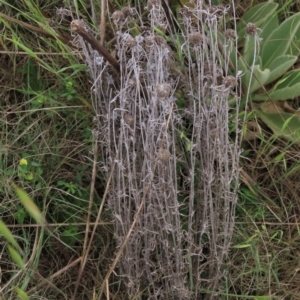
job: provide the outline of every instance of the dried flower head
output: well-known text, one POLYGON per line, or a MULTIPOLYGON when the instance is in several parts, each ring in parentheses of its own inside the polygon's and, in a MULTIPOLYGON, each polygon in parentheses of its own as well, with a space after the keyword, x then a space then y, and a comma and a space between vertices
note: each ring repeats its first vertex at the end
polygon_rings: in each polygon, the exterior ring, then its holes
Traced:
POLYGON ((73 20, 70 25, 72 31, 76 31, 80 28, 85 28, 85 22, 84 24, 83 20, 73 20))
POLYGON ((225 37, 229 40, 235 40, 237 37, 236 31, 232 29, 227 29, 225 32, 225 37))
POLYGON ((211 14, 215 14, 216 13, 218 9, 216 5, 215 7, 214 5, 208 8, 208 13, 211 14))
POLYGON ((68 16, 72 17, 72 12, 70 10, 62 8, 56 8, 56 14, 62 16, 68 16))
POLYGON ((156 25, 157 28, 163 32, 166 32, 168 27, 168 24, 165 22, 157 22, 156 25))
POLYGON ((227 89, 229 87, 233 88, 237 85, 237 81, 235 77, 230 75, 228 76, 227 76, 223 79, 223 83, 227 89))
POLYGON ((161 6, 161 0, 148 0, 145 9, 150 11, 150 10, 158 7, 161 6))
POLYGON ((134 88, 136 87, 136 79, 132 77, 132 78, 129 79, 127 85, 129 86, 127 87, 134 88))
POLYGON ((159 45, 161 45, 165 44, 165 40, 162 36, 156 35, 154 37, 155 42, 159 45))
POLYGON ((125 114, 123 120, 124 118, 124 122, 130 126, 133 126, 134 124, 134 117, 130 114, 125 114))
POLYGON ((201 33, 197 32, 196 32, 189 34, 188 38, 191 43, 195 45, 201 45, 203 41, 203 37, 201 33))
POLYGON ((117 11, 116 11, 111 15, 113 16, 111 16, 114 22, 117 26, 124 22, 125 18, 125 16, 123 12, 119 10, 117 11))
POLYGON ((224 80, 222 75, 218 72, 216 78, 216 84, 220 86, 221 85, 222 85, 224 80))
POLYGON ((167 83, 162 83, 155 86, 157 87, 155 89, 158 96, 158 97, 165 98, 169 96, 171 91, 171 85, 167 83))
POLYGON ((161 45, 166 44, 166 42, 162 36, 154 35, 153 34, 151 35, 146 36, 144 40, 145 42, 145 46, 147 47, 151 47, 155 45, 155 44, 157 45, 161 45))
POLYGON ((56 24, 56 22, 52 19, 54 18, 51 18, 47 20, 47 23, 49 27, 55 29, 57 27, 56 24))
POLYGON ((220 4, 216 6, 217 10, 217 12, 216 12, 219 17, 221 17, 226 14, 227 14, 228 10, 229 10, 230 6, 226 5, 228 6, 222 5, 224 4, 220 4))
POLYGON ((132 36, 128 35, 128 37, 127 35, 124 42, 126 47, 132 48, 136 46, 137 44, 137 42, 132 36))
POLYGON ((148 47, 152 47, 155 41, 154 37, 153 35, 150 35, 146 36, 144 40, 145 42, 145 46, 148 47))
POLYGON ((139 28, 142 35, 145 36, 150 35, 151 33, 151 27, 145 26, 140 26, 139 28))
POLYGON ((226 9, 225 5, 221 4, 220 4, 216 6, 218 10, 225 11, 226 11, 226 9))
POLYGON ((257 32, 257 26, 253 23, 248 23, 246 27, 246 33, 250 35, 255 35, 257 32))
POLYGON ((193 16, 193 12, 192 9, 189 8, 185 6, 181 8, 178 11, 179 15, 187 17, 189 17, 189 18, 193 16))
POLYGON ((136 13, 136 12, 135 8, 133 8, 128 6, 123 8, 122 8, 121 12, 123 13, 125 17, 133 17, 136 13))
POLYGON ((158 152, 158 153, 157 157, 160 161, 165 162, 169 160, 171 155, 169 150, 162 147, 161 147, 158 152))

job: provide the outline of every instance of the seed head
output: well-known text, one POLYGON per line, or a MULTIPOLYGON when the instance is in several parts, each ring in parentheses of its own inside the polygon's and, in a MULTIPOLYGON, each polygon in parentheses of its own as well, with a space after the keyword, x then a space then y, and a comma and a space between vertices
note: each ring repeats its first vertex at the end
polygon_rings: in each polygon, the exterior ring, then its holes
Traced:
POLYGON ((221 17, 226 14, 229 8, 227 5, 227 7, 222 4, 220 4, 216 6, 217 10, 217 12, 216 12, 219 17, 221 17))
POLYGON ((145 42, 145 46, 148 47, 152 47, 155 42, 155 39, 153 35, 148 35, 150 36, 146 36, 144 40, 145 42))
POLYGON ((125 18, 125 16, 123 12, 119 10, 117 11, 116 11, 111 15, 113 16, 111 16, 113 20, 116 25, 119 25, 124 22, 125 18))
POLYGON ((171 91, 171 87, 170 84, 166 83, 163 83, 156 85, 156 90, 158 97, 165 98, 169 96, 171 91))
POLYGON ((132 77, 132 78, 129 79, 127 85, 128 83, 128 87, 133 88, 137 87, 136 86, 136 79, 132 77))
POLYGON ((185 7, 180 8, 178 12, 181 16, 190 17, 194 16, 193 15, 193 11, 189 8, 184 6, 185 7))
POLYGON ((156 35, 154 37, 155 42, 159 45, 161 45, 165 43, 165 40, 162 36, 156 35))
POLYGON ((227 89, 229 87, 234 88, 237 84, 236 78, 234 76, 228 75, 230 76, 226 76, 223 80, 223 83, 227 89))
POLYGON ((257 32, 257 26, 253 23, 248 23, 246 27, 246 33, 250 35, 255 35, 257 32))
POLYGON ((212 6, 208 8, 208 12, 211 14, 213 14, 217 12, 217 7, 216 6, 212 6))
POLYGON ((147 3, 147 7, 146 5, 145 9, 150 10, 156 8, 154 7, 159 7, 161 4, 161 0, 148 0, 147 3))
POLYGON ((161 161, 164 162, 168 161, 171 155, 168 149, 163 148, 161 147, 158 152, 157 158, 161 161))
POLYGON ((203 37, 201 33, 197 32, 196 32, 189 34, 189 36, 188 37, 190 42, 195 45, 201 45, 203 41, 203 37))
POLYGON ((227 29, 225 32, 225 37, 229 40, 235 40, 237 38, 236 31, 232 29, 227 29))
POLYGON ((135 15, 135 9, 131 7, 127 6, 128 7, 125 7, 121 10, 125 17, 131 17, 135 15))
POLYGON ((130 114, 125 114, 124 117, 124 122, 130 126, 133 126, 134 124, 134 117, 130 114))
POLYGON ((126 46, 130 48, 132 48, 136 46, 137 44, 137 42, 132 36, 128 35, 125 40, 125 46, 126 46))
POLYGON ((160 45, 166 44, 166 43, 165 39, 161 36, 155 35, 149 35, 145 37, 145 43, 146 47, 151 47, 155 45, 155 44, 160 45))

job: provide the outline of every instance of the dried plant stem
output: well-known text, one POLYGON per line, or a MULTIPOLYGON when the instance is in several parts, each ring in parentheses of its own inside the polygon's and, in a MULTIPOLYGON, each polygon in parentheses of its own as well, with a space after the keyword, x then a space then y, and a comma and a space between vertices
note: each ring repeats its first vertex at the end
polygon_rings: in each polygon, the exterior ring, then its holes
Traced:
MULTIPOLYGON (((72 299, 76 300, 76 297, 79 285, 87 260, 88 254, 90 250, 91 246, 96 230, 97 226, 94 226, 87 249, 86 250, 81 257, 81 264, 80 268, 75 287, 74 292, 72 299)), ((105 191, 103 197, 102 202, 98 211, 97 217, 95 223, 97 224, 100 220, 104 205, 109 190, 109 186, 113 175, 115 166, 115 162, 114 162, 107 182, 105 191)))
MULTIPOLYGON (((240 93, 237 76, 233 76, 235 69, 227 58, 234 49, 235 39, 220 42, 217 38, 220 22, 224 21, 228 8, 216 7, 201 1, 196 1, 193 7, 182 7, 179 30, 182 41, 176 52, 185 58, 184 69, 180 73, 176 70, 182 62, 173 55, 167 38, 157 33, 153 28, 158 28, 160 32, 171 31, 167 17, 172 18, 172 14, 167 15, 159 1, 148 1, 146 9, 127 7, 113 13, 112 18, 116 26, 115 39, 116 56, 122 64, 116 66, 116 60, 98 48, 99 44, 82 21, 73 21, 71 28, 81 36, 80 42, 94 82, 92 87, 97 103, 96 130, 103 163, 98 167, 106 172, 110 169, 113 161, 116 165, 109 178, 109 197, 107 204, 114 217, 114 233, 117 249, 114 260, 103 281, 97 299, 109 294, 108 283, 116 269, 125 286, 128 299, 178 299, 182 300, 195 299, 213 300, 221 289, 220 283, 226 275, 224 268, 232 236, 238 184, 237 176, 238 172, 239 138, 232 142, 229 137, 232 111, 228 104, 230 97, 234 96, 238 112, 240 93), (141 28, 139 35, 130 35, 131 23, 146 18, 146 12, 149 28, 141 28), (95 49, 119 71, 117 86, 111 69, 99 59, 98 53, 90 48, 95 49), (215 295, 209 293, 203 298, 200 290, 212 290, 215 295), (182 108, 177 107, 174 103, 182 103, 182 108)), ((87 250, 82 259, 85 266, 87 250)), ((164 2, 169 13, 171 8, 164 2)), ((177 24, 177 19, 170 21, 177 24)))
POLYGON ((43 278, 43 281, 32 288, 26 292, 29 296, 30 295, 35 292, 38 288, 40 288, 45 285, 48 284, 52 284, 53 280, 58 277, 62 275, 65 272, 71 268, 75 266, 81 261, 81 257, 80 257, 75 260, 71 262, 69 262, 69 264, 58 271, 52 275, 48 278, 47 279, 43 278))
POLYGON ((82 255, 81 263, 77 280, 74 293, 74 299, 75 299, 77 292, 78 287, 86 262, 88 254, 89 249, 87 249, 87 246, 90 228, 90 219, 93 201, 94 197, 94 193, 96 176, 97 167, 98 149, 98 143, 95 143, 94 156, 91 185, 90 190, 90 197, 89 201, 88 214, 86 220, 86 226, 84 242, 83 248, 82 255))
MULTIPOLYGON (((153 169, 152 176, 152 178, 150 178, 149 182, 145 189, 143 197, 139 207, 135 215, 134 220, 117 254, 110 269, 106 275, 101 286, 101 288, 97 299, 100 300, 108 281, 120 258, 122 254, 134 228, 140 216, 140 214, 144 206, 146 198, 149 192, 153 182, 153 177, 155 173, 158 163, 158 159, 156 159, 153 169)), ((172 103, 170 110, 165 130, 165 132, 167 132, 171 118, 174 106, 172 103)))
POLYGON ((94 38, 94 36, 86 31, 83 26, 83 22, 79 20, 73 20, 71 23, 71 30, 77 33, 86 41, 92 46, 92 48, 98 51, 100 55, 102 55, 115 69, 119 74, 120 70, 120 66, 116 59, 94 38))
POLYGON ((101 11, 100 29, 100 42, 102 46, 104 46, 105 38, 105 37, 106 29, 105 31, 106 25, 105 15, 106 7, 107 7, 106 2, 108 0, 102 0, 101 11))
POLYGON ((70 41, 68 40, 67 40, 59 35, 55 36, 54 34, 48 32, 43 29, 37 27, 27 23, 19 20, 15 18, 8 16, 2 13, 0 13, 0 18, 2 18, 12 23, 20 25, 32 31, 47 37, 54 39, 58 39, 65 44, 69 46, 70 41))

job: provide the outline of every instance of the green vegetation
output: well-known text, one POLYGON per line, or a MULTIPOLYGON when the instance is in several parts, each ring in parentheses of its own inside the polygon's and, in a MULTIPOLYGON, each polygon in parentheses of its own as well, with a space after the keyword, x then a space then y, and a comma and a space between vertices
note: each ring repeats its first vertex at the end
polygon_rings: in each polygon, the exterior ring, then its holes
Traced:
POLYGON ((183 0, 115 1, 15 1, 0 0, 0 106, 0 235, 1 239, 0 284, 0 299, 261 299, 300 299, 299 278, 299 160, 300 116, 299 112, 300 80, 299 66, 300 44, 300 18, 298 1, 187 1, 183 0))

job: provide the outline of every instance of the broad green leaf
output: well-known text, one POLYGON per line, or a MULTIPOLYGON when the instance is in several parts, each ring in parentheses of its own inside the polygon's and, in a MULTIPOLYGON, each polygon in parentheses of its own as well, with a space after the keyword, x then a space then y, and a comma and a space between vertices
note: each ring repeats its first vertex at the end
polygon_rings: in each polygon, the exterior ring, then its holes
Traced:
POLYGON ((278 4, 277 3, 269 2, 263 2, 253 7, 247 12, 244 15, 241 19, 237 26, 237 30, 239 38, 239 43, 243 43, 246 33, 246 27, 248 23, 252 23, 256 24, 257 27, 261 27, 266 21, 270 19, 276 10, 278 6, 278 4))
POLYGON ((295 97, 300 96, 300 70, 293 70, 284 76, 270 93, 270 96, 273 101, 282 100, 294 99, 295 97))
POLYGON ((277 58, 288 53, 290 47, 294 37, 296 33, 299 29, 300 23, 300 13, 297 13, 283 22, 280 26, 271 33, 269 37, 262 46, 261 53, 263 68, 269 68, 269 65, 277 58))
POLYGON ((24 269, 24 264, 23 260, 19 254, 12 246, 8 245, 8 250, 13 261, 17 264, 19 268, 24 269))
POLYGON ((289 54, 293 55, 298 56, 300 55, 300 30, 298 30, 295 34, 293 40, 291 41, 291 45, 289 51, 288 55, 289 54))
POLYGON ((274 13, 272 17, 267 20, 261 28, 261 33, 259 33, 259 36, 262 40, 261 44, 263 45, 264 43, 275 29, 279 27, 279 22, 277 13, 274 13))
POLYGON ((255 65, 253 69, 253 74, 251 75, 252 70, 250 65, 250 69, 246 67, 245 63, 240 57, 239 62, 239 70, 240 70, 244 71, 244 75, 242 78, 244 86, 248 89, 249 88, 250 93, 252 93, 257 90, 266 83, 270 75, 270 71, 269 69, 261 70, 261 66, 259 65, 255 65))
POLYGON ((274 61, 272 61, 269 67, 271 74, 270 72, 270 76, 265 84, 272 82, 277 79, 281 76, 296 62, 297 58, 297 56, 288 55, 284 55, 274 59, 274 61))
POLYGON ((10 230, 7 227, 1 219, 0 221, 0 234, 2 234, 9 243, 14 246, 14 247, 20 251, 21 251, 21 249, 10 230))
POLYGON ((13 186, 17 195, 19 198, 22 204, 31 216, 38 224, 40 224, 44 225, 45 223, 44 217, 36 205, 33 201, 28 195, 27 193, 20 188, 14 184, 13 186))
POLYGON ((254 63, 253 62, 254 58, 258 56, 260 54, 257 52, 259 48, 259 45, 256 45, 256 41, 254 36, 250 35, 249 35, 245 38, 245 42, 243 50, 243 57, 245 62, 250 66, 254 63))
POLYGON ((271 129, 276 136, 281 136, 290 141, 295 142, 299 142, 300 140, 300 117, 296 115, 288 113, 283 112, 279 113, 266 113, 256 109, 256 113, 259 118, 271 129))

